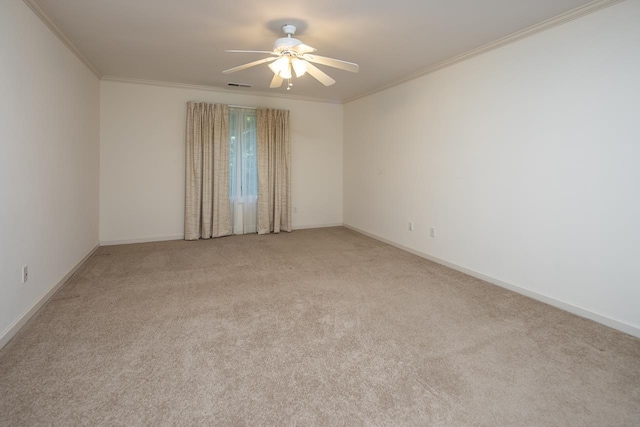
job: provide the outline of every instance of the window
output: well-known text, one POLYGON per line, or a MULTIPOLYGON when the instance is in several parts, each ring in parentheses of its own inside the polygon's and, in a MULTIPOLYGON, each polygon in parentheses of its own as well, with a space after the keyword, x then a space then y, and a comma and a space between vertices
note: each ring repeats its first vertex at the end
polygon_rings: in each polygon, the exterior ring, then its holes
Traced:
POLYGON ((233 234, 257 233, 257 199, 258 193, 257 168, 256 110, 239 108, 229 108, 229 193, 233 234))

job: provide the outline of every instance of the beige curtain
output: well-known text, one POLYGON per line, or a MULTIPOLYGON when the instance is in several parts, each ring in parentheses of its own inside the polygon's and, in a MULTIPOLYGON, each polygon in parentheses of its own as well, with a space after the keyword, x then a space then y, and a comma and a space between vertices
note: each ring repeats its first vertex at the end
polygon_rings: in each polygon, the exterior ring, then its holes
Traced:
POLYGON ((207 239, 231 234, 230 209, 228 179, 228 105, 188 102, 187 107, 186 135, 185 139, 186 149, 185 224, 185 240, 207 239))
POLYGON ((291 187, 290 183, 291 167, 290 141, 289 134, 289 110, 257 109, 257 143, 258 165, 258 234, 266 234, 271 232, 278 233, 282 231, 291 231, 291 187))

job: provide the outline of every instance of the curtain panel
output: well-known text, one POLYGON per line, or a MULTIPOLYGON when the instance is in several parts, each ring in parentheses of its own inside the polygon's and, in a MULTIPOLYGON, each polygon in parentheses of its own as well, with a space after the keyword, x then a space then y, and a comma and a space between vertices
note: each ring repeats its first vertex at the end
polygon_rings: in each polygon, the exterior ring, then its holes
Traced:
POLYGON ((190 102, 187 105, 186 133, 185 140, 186 149, 185 156, 185 240, 207 239, 231 234, 229 191, 228 126, 228 105, 190 102))
POLYGON ((257 109, 257 143, 258 165, 258 234, 277 233, 284 231, 290 232, 292 228, 291 201, 291 167, 289 110, 257 109))

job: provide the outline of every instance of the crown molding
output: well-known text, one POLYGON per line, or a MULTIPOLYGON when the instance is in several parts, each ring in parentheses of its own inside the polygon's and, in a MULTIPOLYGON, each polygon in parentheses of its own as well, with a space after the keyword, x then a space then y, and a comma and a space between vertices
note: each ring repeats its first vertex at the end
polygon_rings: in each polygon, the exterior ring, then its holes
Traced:
POLYGON ((47 26, 70 51, 86 66, 98 79, 102 78, 102 74, 98 70, 78 49, 68 38, 49 16, 45 9, 38 4, 36 0, 22 0, 47 26))
POLYGON ((531 26, 464 53, 448 59, 434 65, 411 74, 401 79, 364 93, 347 99, 343 100, 344 104, 357 100, 407 82, 466 60, 536 34, 561 25, 584 16, 616 4, 623 2, 625 0, 596 0, 582 6, 531 26))
POLYGON ((185 89, 201 90, 215 92, 231 94, 238 94, 248 96, 290 99, 302 101, 315 102, 334 104, 342 104, 342 100, 331 100, 277 93, 264 92, 239 89, 229 89, 221 87, 172 82, 141 79, 112 76, 102 76, 101 80, 111 82, 115 82, 154 86, 169 87, 185 89))

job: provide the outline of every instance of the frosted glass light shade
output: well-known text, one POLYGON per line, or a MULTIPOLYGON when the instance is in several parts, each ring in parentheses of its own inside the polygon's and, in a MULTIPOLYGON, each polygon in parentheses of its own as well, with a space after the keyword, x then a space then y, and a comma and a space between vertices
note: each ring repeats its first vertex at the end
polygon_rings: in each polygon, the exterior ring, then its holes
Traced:
POLYGON ((286 67, 286 68, 282 70, 281 70, 279 74, 281 78, 286 79, 291 79, 292 77, 291 67, 288 63, 286 67))
POLYGON ((296 77, 300 77, 304 75, 306 73, 307 65, 306 61, 302 60, 298 58, 294 58, 291 62, 296 75, 296 77))
POLYGON ((281 73, 285 70, 289 68, 289 59, 287 56, 283 56, 278 59, 270 64, 269 63, 269 67, 274 73, 282 76, 281 73))

